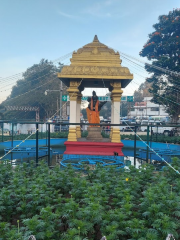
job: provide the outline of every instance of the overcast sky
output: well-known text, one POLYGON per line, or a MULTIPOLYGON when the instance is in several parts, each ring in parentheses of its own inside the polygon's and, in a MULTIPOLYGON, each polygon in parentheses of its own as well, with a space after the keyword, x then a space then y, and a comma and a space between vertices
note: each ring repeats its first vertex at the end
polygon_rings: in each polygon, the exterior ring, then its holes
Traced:
MULTIPOLYGON (((0 89, 5 91, 0 93, 0 102, 5 99, 10 92, 9 88, 11 88, 17 79, 7 78, 6 83, 2 82, 1 78, 7 77, 24 71, 35 63, 39 63, 42 58, 44 58, 52 61, 79 48, 92 41, 95 34, 98 34, 99 41, 115 49, 133 56, 139 58, 139 53, 148 38, 148 34, 153 31, 152 25, 156 23, 159 15, 166 14, 174 8, 179 8, 179 0, 90 0, 0 0, 0 81, 0 89)), ((133 81, 124 91, 124 95, 132 95, 134 90, 138 88, 138 85, 145 80, 141 77, 147 74, 139 68, 135 68, 123 59, 123 66, 127 66, 135 76, 136 85, 133 81)), ((98 94, 103 95, 107 92, 99 90, 98 94)), ((63 61, 66 64, 70 63, 68 58, 63 61)))

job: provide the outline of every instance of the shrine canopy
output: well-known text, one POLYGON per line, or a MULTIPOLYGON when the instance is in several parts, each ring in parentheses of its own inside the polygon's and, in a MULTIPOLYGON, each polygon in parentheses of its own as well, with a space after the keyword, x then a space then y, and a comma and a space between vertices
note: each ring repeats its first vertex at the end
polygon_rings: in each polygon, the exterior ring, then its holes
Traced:
POLYGON ((86 45, 76 51, 72 53, 72 58, 70 59, 71 63, 69 66, 64 66, 58 76, 67 87, 69 87, 71 81, 81 81, 79 88, 80 91, 83 91, 85 87, 96 88, 102 88, 107 87, 110 91, 111 87, 111 82, 121 82, 121 87, 124 88, 128 85, 133 78, 133 73, 132 75, 127 67, 122 67, 121 64, 122 60, 120 58, 120 54, 107 46, 99 42, 97 35, 95 35, 93 42, 86 45))

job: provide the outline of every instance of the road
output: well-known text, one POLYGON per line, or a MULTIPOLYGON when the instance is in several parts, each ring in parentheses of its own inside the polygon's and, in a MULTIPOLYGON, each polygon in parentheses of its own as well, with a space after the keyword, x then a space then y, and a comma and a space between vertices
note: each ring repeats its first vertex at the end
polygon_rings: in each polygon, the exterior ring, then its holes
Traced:
MULTIPOLYGON (((123 135, 128 135, 133 134, 135 133, 131 131, 129 132, 124 132, 120 131, 120 134, 123 135)), ((137 132, 138 135, 147 135, 147 132, 137 132)))

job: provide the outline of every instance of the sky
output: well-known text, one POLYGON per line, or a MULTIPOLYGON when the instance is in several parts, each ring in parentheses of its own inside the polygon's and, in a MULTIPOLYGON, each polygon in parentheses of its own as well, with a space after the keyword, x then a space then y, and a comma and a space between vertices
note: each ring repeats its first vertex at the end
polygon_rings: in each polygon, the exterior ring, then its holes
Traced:
MULTIPOLYGON (((0 103, 10 94, 12 85, 16 85, 17 77, 11 76, 23 72, 28 68, 37 63, 43 58, 53 61, 89 43, 93 40, 95 34, 97 34, 99 41, 114 49, 132 56, 146 61, 146 59, 140 57, 139 53, 148 39, 148 34, 154 31, 153 24, 157 23, 159 15, 167 14, 174 8, 179 8, 179 0, 90 0, 4 0, 0 0, 0 94, 0 103)), ((147 73, 121 57, 122 61, 122 65, 128 67, 134 75, 134 80, 124 90, 124 95, 131 95, 147 77, 147 73)), ((101 95, 105 95, 107 90, 98 89, 97 94, 101 95)), ((65 64, 69 64, 69 58, 61 61, 65 64)), ((90 90, 85 90, 83 95, 88 95, 90 90)))

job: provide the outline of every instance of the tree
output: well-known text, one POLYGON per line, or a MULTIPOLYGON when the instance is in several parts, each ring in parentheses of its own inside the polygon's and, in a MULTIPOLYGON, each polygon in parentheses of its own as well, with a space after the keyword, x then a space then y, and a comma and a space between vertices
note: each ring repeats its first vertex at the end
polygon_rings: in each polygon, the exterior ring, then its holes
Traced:
POLYGON ((146 97, 151 97, 153 96, 151 92, 150 94, 149 90, 151 89, 151 86, 152 84, 146 81, 140 85, 137 91, 136 89, 134 92, 134 102, 142 102, 145 96, 146 97))
POLYGON ((4 114, 3 114, 5 110, 5 108, 1 103, 0 108, 0 118, 1 120, 4 116, 4 114))
POLYGON ((174 121, 178 121, 178 116, 180 113, 179 97, 180 85, 180 78, 178 74, 170 74, 168 70, 176 72, 180 72, 180 9, 175 9, 166 15, 159 16, 159 22, 153 25, 155 31, 149 34, 149 38, 147 42, 143 47, 142 51, 140 52, 140 56, 149 58, 147 59, 152 61, 152 65, 146 65, 145 67, 148 72, 153 74, 146 80, 152 84, 151 91, 153 95, 152 101, 156 103, 161 104, 165 106, 167 112, 173 117, 174 121), (167 70, 164 72, 156 67, 160 67, 167 70))
POLYGON ((143 95, 142 90, 141 92, 138 88, 138 90, 135 90, 134 93, 134 102, 142 102, 143 100, 143 95))
POLYGON ((126 102, 121 101, 120 114, 121 117, 126 117, 128 114, 128 110, 130 110, 132 102, 131 104, 130 102, 130 106, 128 109, 128 103, 126 102))
POLYGON ((100 112, 100 116, 103 116, 104 119, 109 119, 110 116, 111 118, 111 102, 108 102, 104 105, 103 106, 100 112))
MULTIPOLYGON (((49 93, 46 97, 44 93, 46 89, 55 90, 60 89, 60 81, 57 76, 57 72, 61 71, 62 66, 60 63, 58 68, 52 64, 54 63, 47 61, 49 60, 42 59, 39 64, 35 64, 31 67, 26 70, 23 75, 23 78, 17 81, 16 85, 12 89, 10 96, 2 103, 5 106, 9 105, 18 106, 38 106, 40 110, 40 118, 42 119, 51 117, 57 110, 57 103, 59 103, 59 99, 57 102, 57 98, 59 98, 59 92, 55 92, 49 93)), ((4 114, 4 118, 9 119, 35 119, 35 112, 25 112, 9 111, 4 114)), ((63 83, 63 94, 67 93, 66 92, 66 88, 63 83)))

